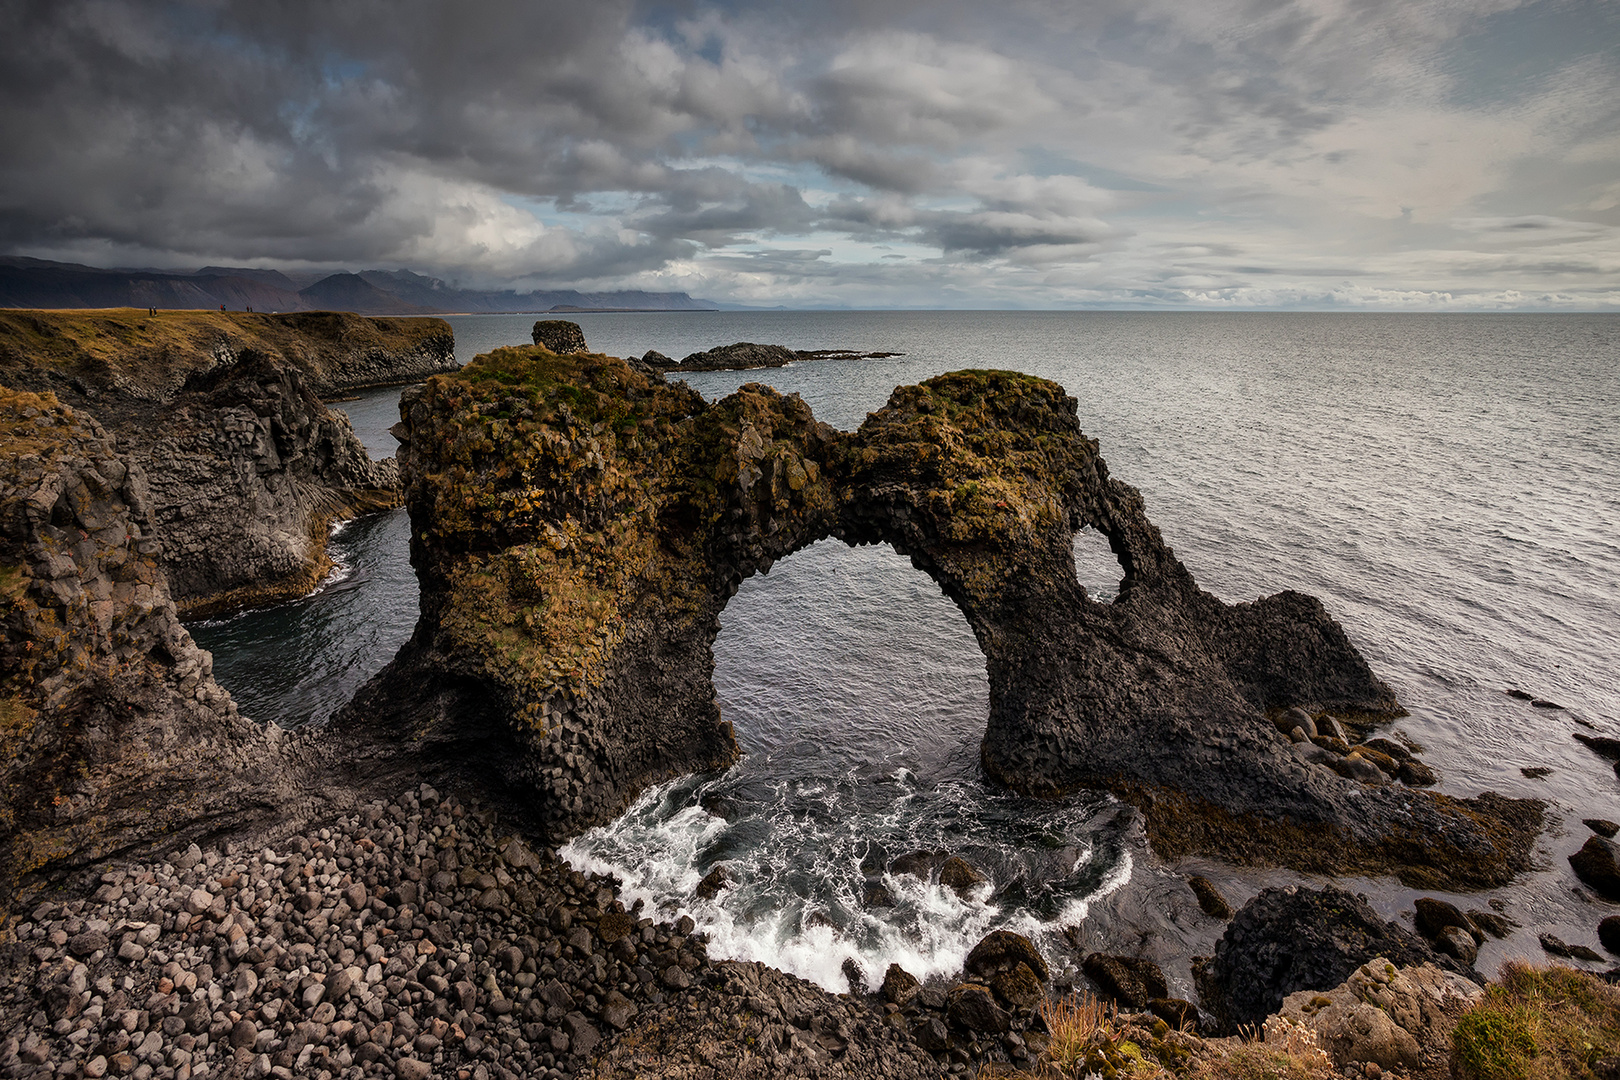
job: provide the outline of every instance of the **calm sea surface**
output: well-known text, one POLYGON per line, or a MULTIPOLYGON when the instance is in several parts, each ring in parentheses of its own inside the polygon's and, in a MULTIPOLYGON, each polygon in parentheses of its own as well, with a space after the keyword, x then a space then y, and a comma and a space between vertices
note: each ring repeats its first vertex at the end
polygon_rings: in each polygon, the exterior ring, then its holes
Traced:
MULTIPOLYGON (((1526 928, 1481 957, 1486 969, 1515 954, 1540 958, 1535 930, 1592 945, 1603 907, 1575 900, 1565 856, 1580 844, 1583 817, 1620 818, 1620 779, 1570 735, 1587 727, 1620 737, 1620 317, 1569 315, 1026 313, 768 313, 575 315, 593 349, 624 356, 655 349, 675 357, 737 340, 905 353, 887 361, 820 361, 767 371, 692 374, 688 381, 712 399, 754 380, 802 395, 824 421, 852 430, 898 386, 961 367, 1002 367, 1053 378, 1078 400, 1082 429, 1099 440, 1112 474, 1144 492, 1149 514, 1204 588, 1231 602, 1294 588, 1319 595, 1412 713, 1392 729, 1423 745, 1447 792, 1466 796, 1487 789, 1550 800, 1556 820, 1537 851, 1541 869, 1492 897, 1526 928), (1567 708, 1535 710, 1503 693, 1517 687, 1567 708)), ((713 953, 766 960, 841 990, 846 957, 876 981, 894 959, 918 975, 952 970, 988 928, 1021 928, 1072 959, 1056 931, 1075 925, 1084 944, 1159 958, 1184 996, 1190 955, 1209 951, 1221 927, 1198 914, 1181 874, 1209 872, 1236 902, 1294 875, 1235 870, 1200 860, 1166 868, 1148 852, 1132 813, 1105 797, 1037 804, 991 789, 979 777, 976 752, 988 706, 983 659, 963 618, 926 576, 888 548, 847 549, 829 540, 746 582, 722 615, 715 688, 747 756, 725 775, 687 778, 653 790, 616 823, 577 839, 564 853, 578 865, 610 870, 657 908, 688 911, 713 935, 713 953), (922 847, 958 852, 990 874, 991 886, 965 898, 907 877, 881 876, 888 859, 922 847), (711 903, 691 898, 695 882, 722 861, 736 884, 711 903), (863 894, 873 879, 888 885, 895 906, 871 908, 863 894)), ((323 722, 408 636, 417 612, 402 513, 351 523, 333 542, 345 568, 322 591, 297 603, 192 628, 246 714, 290 726, 323 722)), ((452 317, 462 361, 497 345, 526 343, 533 316, 452 317)), ((376 457, 392 453, 397 390, 341 404, 376 457)), ((1108 595, 1120 574, 1109 553, 1087 546, 1076 551, 1081 582, 1108 595)), ((1417 895, 1387 881, 1354 883, 1393 917, 1417 895)))

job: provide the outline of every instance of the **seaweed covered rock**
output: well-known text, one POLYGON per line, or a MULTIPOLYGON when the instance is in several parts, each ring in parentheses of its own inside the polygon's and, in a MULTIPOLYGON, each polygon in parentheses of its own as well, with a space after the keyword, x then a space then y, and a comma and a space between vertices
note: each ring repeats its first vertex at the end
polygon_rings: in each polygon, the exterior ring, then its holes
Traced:
POLYGON ((1366 902, 1336 886, 1314 891, 1291 886, 1267 889, 1238 911, 1216 948, 1215 956, 1194 965, 1202 1003, 1228 1031, 1259 1024, 1282 1006, 1286 997, 1300 991, 1326 992, 1340 985, 1367 961, 1381 957, 1397 968, 1427 964, 1462 976, 1467 974, 1451 957, 1439 955, 1415 935, 1379 916, 1366 902))
POLYGON ((139 465, 118 451, 99 425, 61 405, 54 397, 0 389, 0 783, 0 904, 34 880, 81 866, 112 852, 129 853, 282 816, 295 820, 299 797, 278 729, 263 730, 238 715, 234 704, 210 676, 211 660, 181 627, 162 574, 147 481, 139 465))
POLYGON ((159 557, 181 613, 193 617, 308 593, 330 567, 325 547, 332 522, 398 504, 398 477, 392 462, 372 462, 342 414, 328 410, 317 395, 360 386, 405 381, 454 368, 448 325, 439 320, 371 320, 331 312, 282 316, 184 312, 148 316, 131 312, 19 312, 0 315, 0 386, 54 393, 79 412, 91 414, 144 469, 159 530, 159 557))
POLYGON ((725 766, 737 752, 714 699, 712 647, 722 610, 742 580, 821 538, 891 545, 933 578, 962 611, 986 654, 991 712, 980 751, 988 774, 1018 792, 1053 797, 1085 787, 1113 790, 1143 810, 1153 845, 1169 858, 1196 851, 1323 872, 1395 872, 1433 886, 1499 884, 1526 865, 1542 804, 1486 797, 1464 801, 1353 781, 1300 759, 1267 715, 1295 707, 1367 723, 1400 707, 1317 600, 1292 592, 1230 607, 1199 589, 1146 516, 1140 494, 1114 478, 1076 420, 1076 402, 1050 381, 1004 371, 961 371, 899 389, 852 434, 818 423, 804 401, 752 383, 714 404, 643 365, 590 354, 562 356, 538 348, 496 350, 404 400, 401 458, 423 614, 412 642, 343 715, 339 726, 396 740, 400 751, 498 779, 558 837, 609 819, 649 784, 681 772, 725 766), (1106 535, 1124 574, 1117 600, 1099 604, 1075 580, 1071 543, 1081 527, 1106 535))

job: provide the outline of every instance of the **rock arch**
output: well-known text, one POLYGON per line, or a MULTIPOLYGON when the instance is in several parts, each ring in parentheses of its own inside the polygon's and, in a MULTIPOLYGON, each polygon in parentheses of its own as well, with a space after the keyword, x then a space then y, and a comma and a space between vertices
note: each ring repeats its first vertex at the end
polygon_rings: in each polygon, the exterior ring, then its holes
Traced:
POLYGON ((889 543, 934 579, 961 609, 986 656, 992 706, 981 755, 990 776, 1023 793, 1053 797, 1083 787, 1110 789, 1142 809, 1154 847, 1168 857, 1195 851, 1328 872, 1400 872, 1410 880, 1467 887, 1503 881, 1525 866, 1541 805, 1486 796, 1468 802, 1346 779, 1299 756, 1268 716, 1293 706, 1367 722, 1399 714, 1400 707, 1316 599, 1292 592, 1230 606, 1201 591, 1147 517, 1140 494, 1109 475, 1096 443, 1079 430, 1075 402, 1055 383, 1007 371, 960 371, 901 388, 853 434, 817 421, 804 401, 752 383, 714 404, 641 364, 590 354, 559 356, 539 347, 498 350, 405 396, 400 459, 413 526, 412 559, 422 585, 422 619, 410 644, 340 717, 337 730, 363 746, 413 758, 413 767, 463 770, 530 811, 557 839, 612 817, 651 782, 733 761, 737 746, 714 701, 712 649, 720 612, 743 579, 817 539, 889 543), (1087 526, 1105 535, 1124 572, 1116 603, 1088 604, 1073 572, 1072 535, 1087 526))

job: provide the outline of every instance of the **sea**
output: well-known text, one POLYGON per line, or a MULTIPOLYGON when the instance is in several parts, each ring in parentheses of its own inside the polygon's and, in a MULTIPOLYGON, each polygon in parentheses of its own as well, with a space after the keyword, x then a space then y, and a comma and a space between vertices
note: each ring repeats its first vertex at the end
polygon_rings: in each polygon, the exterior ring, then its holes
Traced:
MULTIPOLYGON (((778 369, 683 376, 710 400, 755 381, 803 396, 821 420, 851 431, 897 387, 960 368, 1009 368, 1062 384, 1114 475, 1142 491, 1149 515, 1204 589, 1231 603, 1293 588, 1319 596, 1410 713, 1385 731, 1420 747, 1446 794, 1500 793, 1546 800, 1550 815, 1530 873, 1487 894, 1416 893, 1387 878, 1343 880, 1389 918, 1407 919, 1419 894, 1499 910, 1521 928, 1481 951, 1481 971, 1516 957, 1544 961, 1539 934, 1596 947, 1596 922, 1614 909, 1581 890, 1566 861, 1588 833, 1582 818, 1620 819, 1620 778, 1573 734, 1620 734, 1620 316, 1568 314, 953 312, 572 313, 594 350, 629 357, 652 349, 673 357, 738 341, 901 354, 884 360, 812 360, 778 369), (1536 709, 1510 689, 1561 706, 1536 709)), ((710 955, 761 960, 841 992, 854 980, 876 986, 892 962, 923 978, 950 976, 985 932, 1005 927, 1033 936, 1063 974, 1092 949, 1148 957, 1164 967, 1174 995, 1192 997, 1191 959, 1211 952, 1225 925, 1200 913, 1184 878, 1202 872, 1237 906, 1269 885, 1322 883, 1296 873, 1190 858, 1169 865, 1150 851, 1134 810, 1098 792, 1049 803, 1016 797, 988 782, 977 763, 989 698, 983 657, 963 616, 928 577, 887 546, 849 548, 829 539, 746 581, 721 615, 714 688, 744 752, 734 767, 653 787, 615 821, 575 838, 560 851, 577 868, 616 875, 626 899, 670 917, 688 913, 710 937, 710 955), (897 856, 922 849, 962 855, 989 879, 966 895, 887 868, 897 856), (695 897, 695 884, 719 864, 732 884, 708 901, 695 897), (868 904, 872 880, 887 887, 892 905, 868 904)), ((290 728, 324 723, 408 638, 418 613, 403 510, 347 523, 332 537, 337 570, 308 598, 190 627, 246 715, 290 728)), ((460 361, 501 345, 528 343, 534 316, 452 316, 460 361)), ((374 457, 393 453, 398 388, 339 402, 374 457)), ((1076 543, 1076 575, 1101 600, 1113 596, 1121 570, 1099 537, 1076 543)))

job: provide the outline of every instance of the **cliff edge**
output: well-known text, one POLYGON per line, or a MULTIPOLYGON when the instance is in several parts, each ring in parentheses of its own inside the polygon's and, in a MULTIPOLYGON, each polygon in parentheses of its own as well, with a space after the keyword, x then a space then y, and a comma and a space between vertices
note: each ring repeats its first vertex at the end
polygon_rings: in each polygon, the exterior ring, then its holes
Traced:
POLYGON ((54 394, 66 405, 95 417, 145 472, 159 534, 159 556, 180 612, 191 618, 308 593, 329 568, 325 544, 333 521, 398 505, 398 477, 392 461, 371 462, 344 416, 325 407, 320 397, 360 387, 412 381, 455 367, 450 327, 439 319, 370 319, 332 312, 273 316, 208 312, 0 312, 0 386, 54 394))

